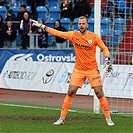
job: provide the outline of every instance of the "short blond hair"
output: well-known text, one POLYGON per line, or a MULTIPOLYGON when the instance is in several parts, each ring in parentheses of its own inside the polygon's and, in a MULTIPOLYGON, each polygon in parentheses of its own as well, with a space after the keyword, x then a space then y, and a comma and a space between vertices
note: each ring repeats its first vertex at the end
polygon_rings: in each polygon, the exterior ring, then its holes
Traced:
POLYGON ((88 22, 88 18, 84 16, 80 16, 79 19, 86 19, 87 24, 88 22))

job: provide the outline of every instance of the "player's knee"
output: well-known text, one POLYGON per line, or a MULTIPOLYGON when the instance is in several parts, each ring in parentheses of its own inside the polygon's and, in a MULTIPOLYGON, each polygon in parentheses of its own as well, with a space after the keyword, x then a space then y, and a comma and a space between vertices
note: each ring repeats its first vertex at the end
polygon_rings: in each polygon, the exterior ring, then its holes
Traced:
POLYGON ((78 86, 69 85, 69 89, 67 95, 71 97, 75 96, 76 93, 78 89, 78 86))
POLYGON ((97 98, 101 98, 102 96, 103 95, 99 92, 94 93, 96 94, 97 98))
POLYGON ((75 95, 76 94, 75 91, 71 90, 69 90, 67 94, 67 95, 71 97, 75 95))
POLYGON ((95 93, 98 99, 99 98, 100 98, 104 96, 104 94, 102 88, 103 87, 98 87, 94 88, 95 93))

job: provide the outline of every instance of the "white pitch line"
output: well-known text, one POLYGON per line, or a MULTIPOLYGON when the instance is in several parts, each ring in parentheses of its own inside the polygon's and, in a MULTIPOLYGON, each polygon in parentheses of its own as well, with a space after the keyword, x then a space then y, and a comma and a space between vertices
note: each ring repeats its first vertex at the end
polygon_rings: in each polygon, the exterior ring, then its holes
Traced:
MULTIPOLYGON (((0 105, 6 106, 19 107, 25 108, 38 109, 52 110, 62 110, 58 108, 51 108, 45 107, 31 106, 27 105, 29 106, 25 105, 14 104, 0 103, 0 105)), ((86 114, 84 113, 89 114, 95 114, 91 112, 80 111, 74 110, 69 110, 69 112, 80 113, 86 114)), ((133 113, 115 113, 116 115, 120 115, 125 116, 133 117, 133 113)), ((102 112, 101 114, 103 114, 102 112)))
MULTIPOLYGON (((12 104, 0 103, 0 105, 6 106, 19 107, 27 108, 38 109, 52 110, 62 110, 58 108, 51 108, 45 107, 31 106, 27 105, 29 106, 25 105, 12 104)), ((69 110, 69 112, 73 112, 82 113, 91 113, 89 112, 79 111, 73 110, 69 110)))
POLYGON ((29 108, 40 109, 44 109, 55 110, 59 110, 61 109, 55 108, 50 108, 44 107, 32 106, 22 105, 14 104, 10 104, 0 103, 0 105, 7 106, 18 107, 29 108))

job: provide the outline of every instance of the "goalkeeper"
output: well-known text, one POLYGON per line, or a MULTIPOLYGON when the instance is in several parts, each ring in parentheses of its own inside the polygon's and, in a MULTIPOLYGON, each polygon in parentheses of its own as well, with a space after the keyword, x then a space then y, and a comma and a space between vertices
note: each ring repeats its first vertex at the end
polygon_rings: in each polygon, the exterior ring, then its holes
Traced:
POLYGON ((72 104, 73 99, 79 87, 80 88, 81 88, 86 78, 89 80, 91 88, 93 88, 96 95, 99 100, 101 108, 104 113, 105 118, 107 123, 109 126, 113 126, 114 124, 112 120, 111 119, 110 113, 107 100, 104 94, 102 87, 102 83, 100 74, 98 69, 98 65, 96 61, 96 49, 97 45, 103 52, 105 57, 105 61, 104 68, 106 68, 107 73, 112 71, 112 65, 110 61, 110 54, 108 49, 98 35, 94 33, 88 31, 88 20, 85 16, 80 16, 78 21, 78 25, 79 31, 73 31, 64 32, 58 31, 54 29, 41 24, 34 20, 32 20, 33 26, 39 27, 51 34, 65 39, 71 40, 73 44, 76 56, 76 60, 73 72, 71 78, 69 88, 66 96, 63 103, 61 112, 60 117, 55 123, 52 124, 56 125, 60 125, 64 124, 66 116, 72 104))

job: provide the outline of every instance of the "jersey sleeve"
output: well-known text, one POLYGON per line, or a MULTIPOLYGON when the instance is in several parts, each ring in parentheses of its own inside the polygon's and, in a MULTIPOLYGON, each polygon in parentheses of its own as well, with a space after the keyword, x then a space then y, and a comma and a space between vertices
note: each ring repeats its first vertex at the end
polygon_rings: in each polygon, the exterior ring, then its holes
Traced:
POLYGON ((108 56, 110 56, 110 53, 108 49, 103 42, 99 36, 97 34, 96 38, 97 36, 97 44, 103 52, 105 57, 108 56))
POLYGON ((72 37, 74 32, 68 31, 69 32, 64 32, 53 29, 54 28, 47 27, 46 31, 51 34, 55 36, 57 36, 61 38, 67 39, 68 40, 72 40, 72 37))

